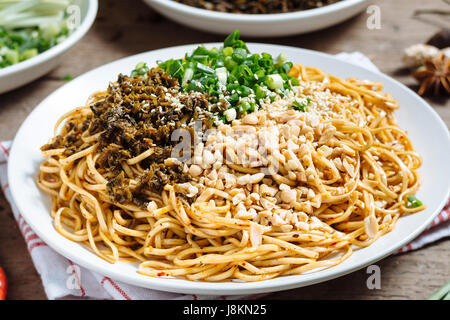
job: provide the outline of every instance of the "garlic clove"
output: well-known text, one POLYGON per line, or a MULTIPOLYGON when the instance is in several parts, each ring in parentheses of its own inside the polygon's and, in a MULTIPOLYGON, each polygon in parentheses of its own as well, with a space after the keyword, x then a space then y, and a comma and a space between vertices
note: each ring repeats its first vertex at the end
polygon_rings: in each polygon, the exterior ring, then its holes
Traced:
POLYGON ((423 65, 423 62, 427 59, 435 57, 439 53, 439 49, 433 46, 425 44, 415 44, 405 49, 403 58, 403 62, 406 67, 410 68, 414 68, 423 65))

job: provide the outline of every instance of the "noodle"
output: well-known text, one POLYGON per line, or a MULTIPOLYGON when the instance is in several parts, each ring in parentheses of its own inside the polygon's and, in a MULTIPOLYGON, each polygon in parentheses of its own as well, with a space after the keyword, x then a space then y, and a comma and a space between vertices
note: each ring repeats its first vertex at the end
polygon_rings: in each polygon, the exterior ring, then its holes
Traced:
MULTIPOLYGON (((382 92, 382 84, 355 79, 343 80, 315 68, 295 64, 289 73, 301 81, 292 94, 299 98, 307 97, 311 101, 308 112, 299 112, 285 106, 290 97, 277 100, 231 124, 223 124, 203 142, 195 146, 193 163, 185 164, 183 168, 191 173, 191 181, 181 184, 167 184, 160 193, 146 192, 148 203, 146 209, 133 203, 118 203, 109 196, 107 184, 110 179, 99 165, 99 132, 91 135, 87 129, 78 142, 77 152, 68 156, 64 155, 65 148, 55 148, 43 151, 46 160, 41 165, 36 184, 52 197, 53 206, 51 212, 56 230, 66 238, 84 244, 100 257, 111 263, 121 260, 139 262, 139 273, 153 277, 170 276, 182 277, 190 280, 219 281, 238 279, 245 281, 259 281, 281 276, 300 274, 313 269, 333 266, 342 262, 352 254, 353 246, 366 247, 393 229, 400 216, 424 210, 424 206, 408 207, 406 197, 416 193, 420 185, 418 169, 422 163, 406 133, 396 125, 393 112, 400 106, 391 96, 382 92), (203 155, 203 163, 195 163, 197 154, 203 155), (260 146, 265 148, 264 157, 257 151, 260 146)), ((122 172, 136 185, 144 170, 141 163, 155 152, 150 148, 122 163, 122 172)), ((55 136, 61 123, 71 121, 81 125, 89 114, 94 103, 105 99, 107 93, 96 93, 86 105, 67 113, 57 121, 55 136)), ((59 135, 66 136, 69 130, 64 126, 59 135)))

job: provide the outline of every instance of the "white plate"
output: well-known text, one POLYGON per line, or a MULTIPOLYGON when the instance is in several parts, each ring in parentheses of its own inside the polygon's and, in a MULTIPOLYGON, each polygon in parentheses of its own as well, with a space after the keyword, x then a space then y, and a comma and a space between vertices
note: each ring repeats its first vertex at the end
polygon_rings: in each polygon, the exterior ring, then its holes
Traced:
MULTIPOLYGON (((192 51, 197 45, 175 47, 143 53, 113 62, 93 70, 73 80, 57 90, 44 100, 27 118, 16 135, 10 155, 8 175, 12 195, 23 217, 35 232, 51 247, 76 263, 101 274, 133 285, 174 292, 204 294, 244 294, 270 292, 309 285, 338 277, 371 264, 387 256, 416 237, 432 220, 444 205, 449 196, 450 171, 448 160, 450 156, 450 136, 447 127, 432 108, 412 91, 391 78, 339 60, 332 56, 316 52, 291 47, 262 44, 248 44, 251 52, 267 52, 277 56, 280 52, 286 53, 291 61, 321 68, 330 73, 343 77, 356 77, 385 83, 385 91, 389 92, 400 102, 401 108, 396 114, 401 127, 407 129, 415 147, 423 157, 423 165, 420 170, 423 178, 423 184, 417 195, 427 206, 426 210, 400 219, 395 230, 384 236, 368 248, 358 250, 347 260, 335 267, 302 275, 284 277, 253 283, 241 283, 231 282, 217 283, 195 282, 179 279, 155 278, 141 275, 136 272, 136 264, 124 263, 109 264, 92 253, 84 247, 61 236, 53 227, 49 213, 50 209, 49 196, 39 191, 34 182, 40 164, 43 160, 39 148, 52 137, 53 125, 61 115, 74 108, 84 104, 89 95, 95 91, 106 89, 109 81, 114 81, 119 73, 129 74, 138 62, 144 61, 152 65, 158 60, 182 57, 188 51, 192 51)), ((221 46, 220 42, 206 46, 221 46)))
POLYGON ((0 94, 12 90, 32 81, 46 74, 56 67, 62 61, 65 53, 83 38, 94 22, 98 8, 98 0, 75 0, 74 4, 79 5, 81 17, 80 21, 80 25, 69 37, 59 44, 41 53, 34 57, 14 65, 3 68, 0 68, 0 94))
POLYGON ((262 37, 287 36, 297 34, 301 34, 326 28, 344 21, 364 10, 369 4, 370 0, 345 0, 324 7, 300 11, 286 13, 268 14, 243 14, 227 13, 202 9, 180 3, 170 0, 143 0, 150 6, 163 15, 183 25, 207 32, 223 34, 229 34, 238 28, 243 36, 262 37))

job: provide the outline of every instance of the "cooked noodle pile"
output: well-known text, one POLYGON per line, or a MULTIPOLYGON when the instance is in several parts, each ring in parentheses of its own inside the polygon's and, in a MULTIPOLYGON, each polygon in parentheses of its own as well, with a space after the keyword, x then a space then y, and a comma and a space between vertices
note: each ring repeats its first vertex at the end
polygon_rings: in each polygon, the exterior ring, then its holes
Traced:
MULTIPOLYGON (((382 84, 354 79, 343 80, 317 69, 295 64, 290 73, 301 81, 292 94, 308 103, 308 112, 302 112, 289 107, 291 97, 280 98, 230 124, 222 124, 203 138, 203 142, 194 144, 192 161, 183 163, 174 158, 167 158, 164 163, 180 165, 188 179, 167 184, 158 192, 146 190, 146 200, 139 203, 112 198, 108 183, 111 179, 103 169, 99 159, 101 155, 98 139, 102 132, 93 133, 82 125, 92 114, 92 106, 106 98, 106 93, 95 94, 87 105, 64 115, 57 124, 54 136, 65 137, 77 125, 82 132, 76 142, 76 153, 64 153, 68 146, 48 147, 42 152, 47 159, 41 165, 37 183, 40 188, 51 195, 53 206, 51 213, 56 230, 67 238, 84 244, 102 258, 112 263, 118 261, 139 261, 139 273, 151 276, 180 276, 190 280, 217 281, 236 279, 258 281, 286 275, 300 274, 309 270, 339 264, 351 255, 353 246, 366 247, 391 230, 402 215, 423 210, 424 206, 407 206, 407 196, 415 194, 420 184, 418 172, 421 162, 407 135, 395 122, 393 111, 400 106, 391 96, 382 92, 382 84), (58 125, 65 121, 65 125, 57 136, 58 125)), ((142 162, 153 153, 143 150, 142 153, 123 162, 121 170, 131 186, 138 185, 147 171, 142 162)))

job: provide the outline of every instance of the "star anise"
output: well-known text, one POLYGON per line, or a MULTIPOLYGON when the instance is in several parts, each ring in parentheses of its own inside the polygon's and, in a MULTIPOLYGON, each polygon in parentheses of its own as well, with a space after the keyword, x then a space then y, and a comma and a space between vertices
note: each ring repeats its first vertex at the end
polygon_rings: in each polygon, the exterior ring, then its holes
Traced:
POLYGON ((425 60, 423 66, 413 73, 413 77, 420 82, 420 87, 418 91, 418 95, 422 95, 429 91, 433 91, 434 95, 439 95, 439 94, 443 88, 450 95, 450 58, 444 54, 439 54, 438 56, 425 60))

